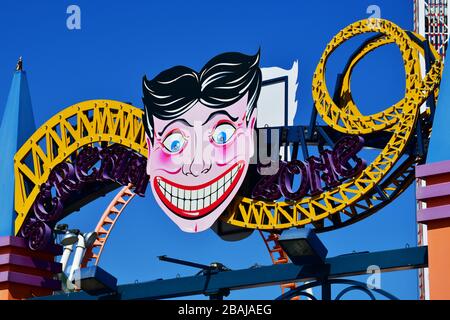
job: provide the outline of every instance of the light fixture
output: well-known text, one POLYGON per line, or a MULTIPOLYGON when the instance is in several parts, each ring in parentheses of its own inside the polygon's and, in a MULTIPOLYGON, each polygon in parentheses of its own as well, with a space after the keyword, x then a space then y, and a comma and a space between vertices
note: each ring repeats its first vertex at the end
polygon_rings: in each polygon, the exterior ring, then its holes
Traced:
POLYGON ((95 232, 88 232, 90 233, 85 233, 83 234, 85 241, 85 247, 88 248, 92 246, 97 238, 97 233, 95 232))
POLYGON ((68 229, 68 225, 66 224, 59 224, 55 226, 55 232, 59 233, 63 233, 67 231, 68 229))
POLYGON ((60 245, 66 246, 75 244, 78 240, 78 237, 77 233, 73 232, 73 230, 67 230, 62 238, 60 242, 62 244, 60 245))
POLYGON ((76 246, 75 253, 69 274, 69 278, 68 276, 69 281, 73 281, 75 272, 80 268, 83 258, 86 252, 86 249, 90 248, 94 243, 97 238, 97 233, 95 232, 90 232, 88 233, 78 233, 77 240, 77 244, 76 246))
POLYGON ((298 265, 313 264, 323 264, 327 255, 328 251, 327 249, 317 236, 313 230, 305 228, 301 229, 290 229, 282 233, 279 239, 280 245, 294 264, 298 265))

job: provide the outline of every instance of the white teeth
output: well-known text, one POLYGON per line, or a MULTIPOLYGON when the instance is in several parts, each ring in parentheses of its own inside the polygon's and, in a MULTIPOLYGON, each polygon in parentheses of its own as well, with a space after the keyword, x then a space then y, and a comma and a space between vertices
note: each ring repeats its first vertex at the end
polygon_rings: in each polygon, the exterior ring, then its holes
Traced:
POLYGON ((178 191, 179 189, 175 187, 172 187, 172 195, 173 197, 177 197, 178 195, 178 191))
POLYGON ((239 171, 242 166, 238 165, 218 180, 212 183, 206 187, 201 189, 191 190, 181 189, 173 186, 169 183, 164 181, 159 177, 155 178, 162 193, 167 200, 172 203, 172 205, 180 209, 191 212, 203 209, 209 206, 221 198, 226 191, 230 188, 239 171))

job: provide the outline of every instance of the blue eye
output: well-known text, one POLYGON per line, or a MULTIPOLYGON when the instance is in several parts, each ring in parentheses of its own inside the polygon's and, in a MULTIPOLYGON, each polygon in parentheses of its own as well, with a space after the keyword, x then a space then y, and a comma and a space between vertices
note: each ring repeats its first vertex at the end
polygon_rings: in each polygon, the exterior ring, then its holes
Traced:
POLYGON ((221 132, 217 135, 217 139, 218 141, 216 142, 225 143, 227 141, 226 132, 223 131, 221 132))
POLYGON ((179 151, 181 145, 180 141, 176 140, 177 141, 173 141, 170 148, 171 151, 175 152, 179 151))
POLYGON ((167 151, 171 153, 176 153, 180 151, 183 147, 186 142, 185 138, 180 132, 176 131, 177 132, 174 132, 168 136, 167 136, 163 142, 163 144, 167 151))
POLYGON ((228 142, 231 138, 236 130, 235 127, 228 123, 225 123, 218 125, 215 129, 212 135, 212 139, 218 144, 224 144, 228 142))

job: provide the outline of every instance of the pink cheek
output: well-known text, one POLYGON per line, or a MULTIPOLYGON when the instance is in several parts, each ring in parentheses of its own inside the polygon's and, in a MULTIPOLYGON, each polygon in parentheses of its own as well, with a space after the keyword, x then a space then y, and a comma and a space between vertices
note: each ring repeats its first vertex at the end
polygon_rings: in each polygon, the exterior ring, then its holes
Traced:
POLYGON ((153 155, 153 159, 159 164, 167 166, 171 166, 171 167, 175 166, 175 164, 173 160, 173 155, 168 154, 165 152, 161 150, 157 150, 153 155))
POLYGON ((164 152, 160 152, 159 155, 159 162, 162 163, 167 164, 171 162, 171 156, 168 154, 164 152))

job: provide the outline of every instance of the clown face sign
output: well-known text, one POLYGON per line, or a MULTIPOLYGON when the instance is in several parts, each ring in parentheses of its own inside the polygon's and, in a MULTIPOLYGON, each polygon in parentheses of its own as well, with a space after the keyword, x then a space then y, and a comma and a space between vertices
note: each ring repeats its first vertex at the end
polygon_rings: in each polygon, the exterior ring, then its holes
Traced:
POLYGON ((162 72, 151 80, 143 78, 143 100, 145 108, 144 120, 149 150, 147 172, 150 176, 150 184, 157 203, 163 210, 184 232, 198 232, 208 229, 224 211, 238 191, 246 175, 254 149, 253 131, 256 120, 256 105, 261 88, 261 71, 259 67, 259 53, 253 56, 236 53, 224 53, 213 58, 198 72, 183 66, 177 66, 162 72))

